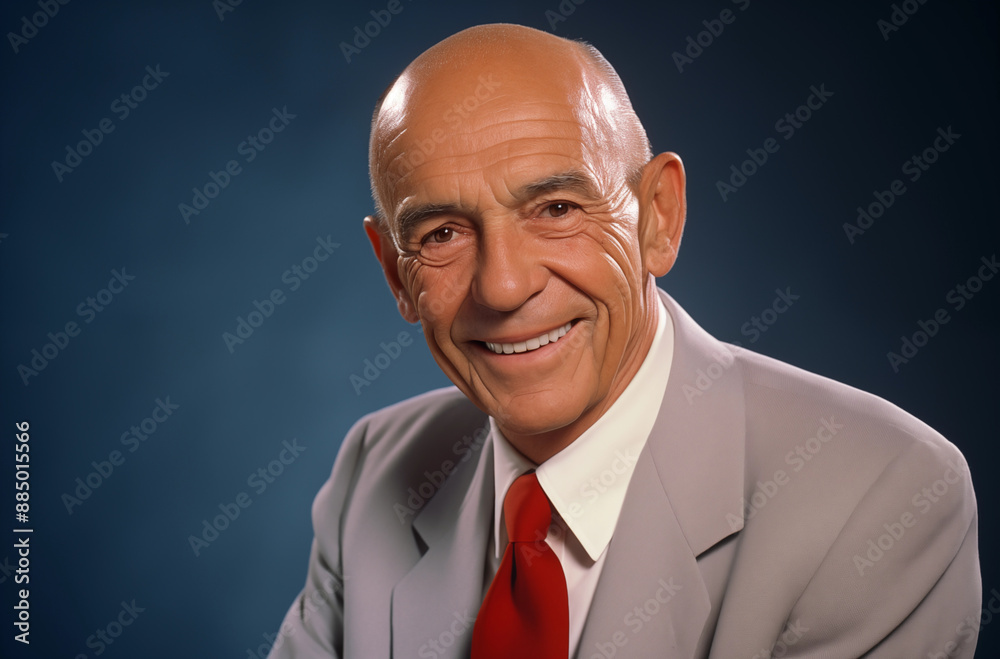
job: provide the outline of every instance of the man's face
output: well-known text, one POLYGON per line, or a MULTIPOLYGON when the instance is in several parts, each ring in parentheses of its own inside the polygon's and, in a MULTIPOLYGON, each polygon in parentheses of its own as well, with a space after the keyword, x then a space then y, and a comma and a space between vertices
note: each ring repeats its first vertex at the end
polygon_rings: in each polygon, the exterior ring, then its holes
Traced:
MULTIPOLYGON (((622 157, 609 147, 609 126, 596 119, 593 97, 574 85, 554 86, 528 79, 515 86, 505 82, 454 125, 454 104, 463 98, 451 89, 423 89, 417 100, 411 95, 390 140, 385 159, 388 171, 383 194, 391 236, 397 248, 398 295, 406 320, 420 322, 434 358, 451 380, 478 406, 496 418, 505 434, 535 435, 568 426, 590 412, 599 416, 624 387, 624 363, 641 361, 641 333, 647 331, 653 281, 644 267, 638 228, 638 201, 626 182, 622 157)), ((458 89, 474 90, 474 79, 458 89)))

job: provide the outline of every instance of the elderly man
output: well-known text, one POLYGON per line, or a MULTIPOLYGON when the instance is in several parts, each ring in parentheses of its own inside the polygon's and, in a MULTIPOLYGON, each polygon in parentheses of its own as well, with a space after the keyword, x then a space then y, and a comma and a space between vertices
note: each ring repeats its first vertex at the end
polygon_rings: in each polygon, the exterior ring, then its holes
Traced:
POLYGON ((403 319, 420 323, 434 359, 457 387, 431 392, 369 415, 354 425, 313 508, 315 535, 305 589, 290 610, 272 652, 272 657, 581 657, 972 657, 981 604, 975 500, 966 464, 958 450, 931 428, 879 398, 713 339, 654 283, 674 265, 685 219, 685 174, 677 154, 651 155, 644 131, 614 70, 594 48, 523 27, 494 24, 465 30, 432 47, 409 65, 379 101, 372 124, 370 168, 377 213, 364 224, 403 319))

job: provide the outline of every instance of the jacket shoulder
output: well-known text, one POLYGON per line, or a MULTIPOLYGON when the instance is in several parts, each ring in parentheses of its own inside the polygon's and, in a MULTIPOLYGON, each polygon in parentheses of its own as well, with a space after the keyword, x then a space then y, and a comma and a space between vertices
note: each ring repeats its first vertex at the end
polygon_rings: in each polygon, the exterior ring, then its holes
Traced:
MULTIPOLYGON (((742 558, 738 560, 736 588, 762 579, 770 584, 769 599, 791 605, 787 616, 813 628, 810 643, 839 649, 836 653, 858 657, 894 631, 923 601, 941 617, 949 605, 964 615, 974 609, 977 601, 976 502, 968 466, 960 451, 937 431, 897 406, 877 396, 741 348, 733 348, 744 382, 746 426, 746 478, 741 512, 745 523, 741 532, 742 558)), ((935 634, 951 633, 942 626, 935 634)))
POLYGON ((368 512, 377 516, 389 515, 399 517, 399 504, 414 513, 413 500, 425 502, 458 465, 471 459, 483 445, 488 434, 487 416, 477 408, 456 387, 446 387, 425 393, 370 413, 359 419, 347 433, 334 464, 331 476, 318 493, 313 505, 313 523, 319 537, 321 528, 329 529, 334 519, 342 520, 345 509, 357 503, 361 508, 376 507, 368 512))
POLYGON ((775 449, 787 451, 803 447, 807 456, 795 451, 801 459, 809 461, 827 447, 842 443, 849 444, 854 461, 871 460, 877 461, 902 460, 914 467, 924 464, 945 466, 950 461, 964 462, 960 451, 936 430, 889 401, 851 386, 742 348, 733 348, 734 355, 741 366, 744 382, 748 444, 765 456, 775 449), (818 433, 821 444, 817 445, 815 440, 818 433))
POLYGON ((370 448, 375 442, 390 441, 412 428, 435 427, 454 419, 476 415, 486 417, 456 387, 451 386, 429 391, 393 404, 365 415, 356 422, 355 427, 365 427, 365 442, 370 448))

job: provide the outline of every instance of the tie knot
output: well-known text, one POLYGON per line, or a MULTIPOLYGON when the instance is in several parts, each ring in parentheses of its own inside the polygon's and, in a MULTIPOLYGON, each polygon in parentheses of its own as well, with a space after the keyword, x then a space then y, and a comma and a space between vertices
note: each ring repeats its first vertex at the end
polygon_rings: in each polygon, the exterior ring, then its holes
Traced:
POLYGON ((533 472, 520 476, 510 487, 504 501, 504 512, 509 542, 536 542, 545 538, 551 521, 551 509, 549 501, 539 483, 536 474, 533 472))

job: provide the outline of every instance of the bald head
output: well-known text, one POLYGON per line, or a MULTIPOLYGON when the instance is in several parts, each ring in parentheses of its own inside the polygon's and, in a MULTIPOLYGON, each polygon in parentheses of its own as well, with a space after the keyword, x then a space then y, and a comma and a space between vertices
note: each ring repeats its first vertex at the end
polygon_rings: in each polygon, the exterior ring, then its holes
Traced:
POLYGON ((652 156, 648 139, 616 72, 596 48, 530 28, 507 24, 494 24, 469 28, 436 44, 413 61, 378 99, 372 121, 369 162, 372 190, 379 217, 391 219, 400 200, 394 195, 395 185, 447 141, 461 141, 489 123, 517 112, 517 107, 536 109, 570 104, 584 133, 578 137, 605 163, 613 163, 612 171, 636 189, 644 165, 652 156), (420 127, 423 141, 407 140, 420 127))

